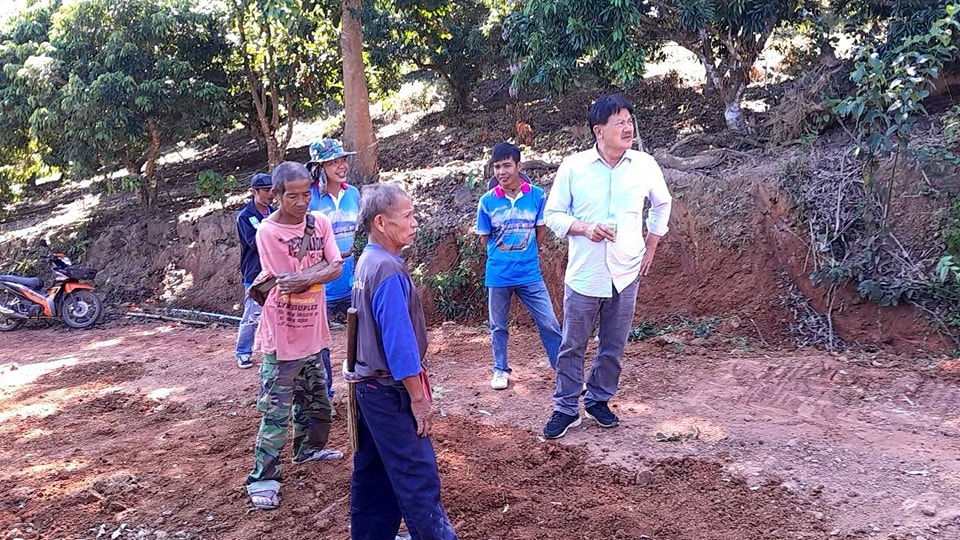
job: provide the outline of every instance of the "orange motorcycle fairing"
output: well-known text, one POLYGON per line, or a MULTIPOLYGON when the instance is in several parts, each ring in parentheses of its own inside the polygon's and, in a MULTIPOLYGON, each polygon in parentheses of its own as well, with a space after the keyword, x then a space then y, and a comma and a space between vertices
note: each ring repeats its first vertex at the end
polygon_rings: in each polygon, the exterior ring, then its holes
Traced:
POLYGON ((72 291, 80 289, 95 290, 94 286, 86 283, 78 282, 68 282, 64 284, 64 292, 67 294, 71 293, 72 291))
POLYGON ((53 302, 49 299, 41 294, 29 289, 25 287, 19 291, 24 297, 38 304, 42 307, 42 316, 49 317, 55 316, 54 311, 53 302))

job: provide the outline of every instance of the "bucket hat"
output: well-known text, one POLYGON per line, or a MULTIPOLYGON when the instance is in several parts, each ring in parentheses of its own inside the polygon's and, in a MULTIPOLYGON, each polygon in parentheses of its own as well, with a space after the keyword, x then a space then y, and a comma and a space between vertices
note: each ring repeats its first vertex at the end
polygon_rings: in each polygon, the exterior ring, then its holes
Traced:
POLYGON ((309 149, 310 160, 306 165, 309 169, 316 165, 350 155, 356 154, 356 152, 350 151, 345 151, 340 141, 328 138, 312 143, 309 149))

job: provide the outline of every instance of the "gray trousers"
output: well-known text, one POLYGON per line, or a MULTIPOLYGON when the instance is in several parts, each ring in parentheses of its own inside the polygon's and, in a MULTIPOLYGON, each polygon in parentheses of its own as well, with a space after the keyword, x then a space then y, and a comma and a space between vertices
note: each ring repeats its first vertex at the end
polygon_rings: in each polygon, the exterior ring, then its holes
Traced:
POLYGON ((599 313, 599 342, 596 355, 587 382, 587 391, 584 397, 584 406, 589 407, 598 402, 606 402, 614 395, 617 389, 621 372, 621 356, 631 329, 639 284, 639 278, 618 293, 615 289, 611 298, 601 298, 582 295, 565 286, 563 310, 562 340, 558 357, 556 389, 554 395, 555 410, 570 415, 579 415, 579 396, 582 389, 586 347, 591 337, 593 326, 599 313))

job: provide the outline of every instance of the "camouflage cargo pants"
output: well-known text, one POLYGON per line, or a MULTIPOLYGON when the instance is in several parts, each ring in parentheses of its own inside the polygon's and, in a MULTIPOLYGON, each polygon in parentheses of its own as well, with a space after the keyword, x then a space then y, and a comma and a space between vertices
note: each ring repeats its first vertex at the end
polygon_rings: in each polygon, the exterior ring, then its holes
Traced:
POLYGON ((293 451, 294 459, 324 448, 328 441, 331 424, 331 404, 327 395, 325 370, 319 354, 292 361, 278 361, 275 355, 265 354, 259 371, 260 385, 258 397, 258 410, 263 414, 255 446, 254 467, 246 482, 247 486, 256 482, 281 479, 281 468, 280 453, 287 439, 290 415, 293 414, 293 451))

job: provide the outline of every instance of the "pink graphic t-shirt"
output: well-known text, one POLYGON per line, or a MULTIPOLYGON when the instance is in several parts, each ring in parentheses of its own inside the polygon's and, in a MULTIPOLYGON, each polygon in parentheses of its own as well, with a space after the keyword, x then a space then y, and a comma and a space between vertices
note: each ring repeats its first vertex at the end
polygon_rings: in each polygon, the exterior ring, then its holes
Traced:
MULTIPOLYGON (((264 303, 256 336, 257 350, 265 354, 275 354, 278 360, 296 360, 318 353, 322 349, 329 346, 330 338, 323 284, 315 284, 303 293, 281 294, 278 286, 272 289, 264 303)), ((276 276, 299 271, 324 261, 334 263, 342 260, 329 219, 321 213, 314 213, 316 220, 314 235, 302 260, 296 258, 304 231, 305 223, 290 225, 277 223, 272 217, 262 222, 256 233, 256 242, 262 268, 261 274, 276 276)))

